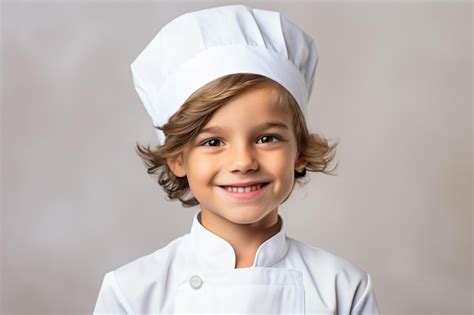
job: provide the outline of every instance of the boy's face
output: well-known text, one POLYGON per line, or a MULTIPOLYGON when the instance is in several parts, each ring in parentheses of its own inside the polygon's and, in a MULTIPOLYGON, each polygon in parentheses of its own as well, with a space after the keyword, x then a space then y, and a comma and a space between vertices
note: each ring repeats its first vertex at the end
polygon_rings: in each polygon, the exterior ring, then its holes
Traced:
POLYGON ((294 183, 294 170, 302 168, 306 163, 297 160, 297 144, 291 121, 292 117, 290 109, 274 102, 272 96, 272 88, 266 86, 262 88, 249 90, 239 95, 217 110, 192 143, 188 144, 180 157, 169 165, 174 174, 179 177, 186 176, 193 195, 199 201, 202 212, 226 223, 243 224, 257 223, 269 217, 277 215, 279 206, 287 197, 291 191, 294 183), (259 190, 248 193, 228 192, 225 186, 231 186, 255 181, 269 183, 259 190), (284 127, 264 126, 270 122, 282 124, 284 127), (216 127, 214 131, 204 131, 210 127, 216 127))

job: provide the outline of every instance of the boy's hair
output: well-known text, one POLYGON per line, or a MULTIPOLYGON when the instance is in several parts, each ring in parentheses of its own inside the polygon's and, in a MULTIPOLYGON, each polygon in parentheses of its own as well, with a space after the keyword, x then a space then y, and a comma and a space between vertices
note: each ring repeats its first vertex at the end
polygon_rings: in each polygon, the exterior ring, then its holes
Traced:
POLYGON ((292 123, 297 142, 298 156, 308 163, 302 171, 295 170, 295 183, 306 184, 309 179, 306 175, 306 171, 315 172, 322 172, 331 176, 337 165, 331 170, 327 170, 329 163, 333 160, 338 142, 330 145, 326 139, 314 133, 309 133, 304 116, 295 99, 285 88, 275 81, 261 75, 240 73, 225 76, 212 81, 195 91, 180 108, 163 126, 156 126, 155 128, 162 130, 166 137, 165 143, 151 150, 149 146, 142 146, 137 143, 137 154, 144 160, 148 174, 157 176, 159 185, 163 186, 169 200, 179 199, 184 207, 190 207, 198 205, 199 201, 193 196, 185 200, 185 195, 190 192, 187 177, 176 177, 171 171, 167 163, 167 159, 172 160, 182 153, 187 144, 191 143, 219 108, 238 95, 253 88, 272 85, 276 102, 289 107, 292 114, 292 123))

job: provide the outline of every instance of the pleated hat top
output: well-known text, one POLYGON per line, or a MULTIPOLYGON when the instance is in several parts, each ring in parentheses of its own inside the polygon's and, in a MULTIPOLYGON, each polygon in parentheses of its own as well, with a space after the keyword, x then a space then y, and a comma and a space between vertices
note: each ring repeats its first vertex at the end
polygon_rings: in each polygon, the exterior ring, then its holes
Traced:
MULTIPOLYGON (((163 125, 197 89, 218 78, 229 74, 246 73, 263 75, 277 82, 287 89, 296 100, 305 116, 307 112, 307 106, 311 95, 318 58, 318 53, 313 39, 295 24, 278 12, 253 8, 243 5, 227 5, 190 12, 177 17, 165 25, 131 64, 134 86, 155 127, 163 125)), ((166 139, 162 131, 155 129, 160 143, 164 143, 166 139)))

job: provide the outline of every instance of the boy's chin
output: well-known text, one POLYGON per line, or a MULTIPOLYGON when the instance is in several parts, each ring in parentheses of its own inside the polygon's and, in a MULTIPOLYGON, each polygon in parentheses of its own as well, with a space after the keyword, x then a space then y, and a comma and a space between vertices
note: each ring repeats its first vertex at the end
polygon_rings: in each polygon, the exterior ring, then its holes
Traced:
POLYGON ((258 225, 262 224, 267 225, 271 224, 273 220, 278 219, 272 217, 277 215, 274 210, 270 211, 265 211, 253 209, 252 210, 250 206, 248 209, 240 209, 220 211, 221 212, 212 214, 217 217, 214 219, 222 220, 222 223, 247 226, 250 225, 258 225))

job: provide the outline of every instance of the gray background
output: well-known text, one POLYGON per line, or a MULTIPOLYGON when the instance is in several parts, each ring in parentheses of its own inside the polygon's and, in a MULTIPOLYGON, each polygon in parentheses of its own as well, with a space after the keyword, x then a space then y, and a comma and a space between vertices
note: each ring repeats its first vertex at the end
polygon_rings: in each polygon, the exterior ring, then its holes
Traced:
MULTIPOLYGON (((355 2, 351 1, 240 1, 251 6, 280 11, 315 38, 320 55, 308 120, 310 130, 341 141, 337 151, 338 171, 335 177, 312 173, 310 184, 296 191, 281 208, 289 236, 323 248, 350 260, 372 275, 378 304, 383 314, 467 314, 472 312, 472 197, 473 193, 472 134, 472 2, 446 1, 355 2)), ((134 151, 135 142, 157 144, 151 122, 133 89, 129 65, 164 24, 183 13, 212 6, 234 3, 229 1, 8 1, 2 3, 1 188, 1 255, 2 313, 57 314, 90 313, 94 307, 103 274, 166 245, 169 241, 189 231, 196 208, 183 209, 178 202, 169 202, 134 151)))

